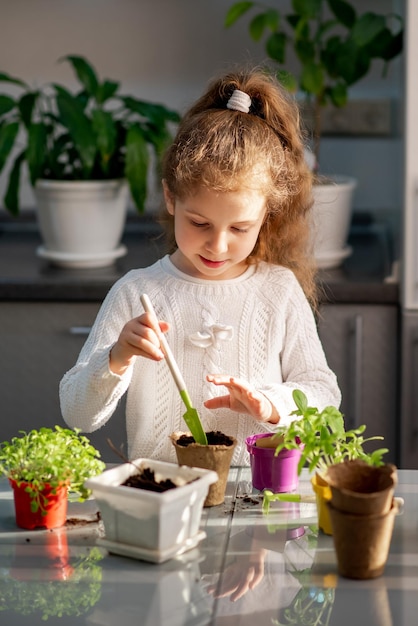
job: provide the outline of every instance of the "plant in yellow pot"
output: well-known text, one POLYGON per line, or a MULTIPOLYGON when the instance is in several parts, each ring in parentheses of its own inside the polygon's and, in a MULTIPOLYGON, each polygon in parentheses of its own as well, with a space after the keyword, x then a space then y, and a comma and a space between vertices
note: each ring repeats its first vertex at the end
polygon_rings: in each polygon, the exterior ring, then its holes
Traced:
POLYGON ((306 395, 300 390, 294 390, 293 397, 297 408, 291 413, 298 417, 287 427, 279 430, 281 437, 275 453, 279 454, 283 449, 292 449, 299 447, 298 440, 302 443, 301 455, 298 466, 299 476, 304 466, 313 474, 311 480, 313 488, 317 497, 319 527, 327 534, 332 533, 328 510, 324 502, 331 499, 331 489, 327 480, 327 469, 331 466, 351 459, 360 459, 372 466, 380 466, 384 464, 382 458, 388 451, 388 448, 380 448, 370 452, 365 451, 364 446, 367 442, 384 439, 379 436, 366 438, 362 435, 366 429, 365 425, 346 431, 342 414, 335 406, 327 406, 321 411, 314 407, 309 406, 306 395))

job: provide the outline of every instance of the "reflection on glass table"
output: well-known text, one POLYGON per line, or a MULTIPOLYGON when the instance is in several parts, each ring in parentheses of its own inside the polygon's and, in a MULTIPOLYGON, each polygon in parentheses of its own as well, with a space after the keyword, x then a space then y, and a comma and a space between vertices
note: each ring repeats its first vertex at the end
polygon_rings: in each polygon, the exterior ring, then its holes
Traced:
MULTIPOLYGON (((47 623, 57 626, 231 626, 290 626, 413 626, 418 611, 418 471, 400 471, 397 493, 405 502, 403 513, 397 517, 387 566, 384 575, 377 579, 364 581, 349 580, 338 576, 332 538, 318 531, 315 504, 276 502, 266 515, 262 508, 262 495, 252 489, 250 468, 231 468, 225 504, 203 510, 201 529, 206 536, 199 546, 166 563, 156 564, 111 554, 97 543, 104 535, 104 526, 97 516, 97 504, 92 500, 82 504, 71 503, 66 526, 55 531, 23 531, 15 526, 11 491, 6 481, 0 480, 0 623, 9 626, 34 626, 47 623)), ((312 493, 308 477, 302 477, 300 488, 305 494, 312 493)))

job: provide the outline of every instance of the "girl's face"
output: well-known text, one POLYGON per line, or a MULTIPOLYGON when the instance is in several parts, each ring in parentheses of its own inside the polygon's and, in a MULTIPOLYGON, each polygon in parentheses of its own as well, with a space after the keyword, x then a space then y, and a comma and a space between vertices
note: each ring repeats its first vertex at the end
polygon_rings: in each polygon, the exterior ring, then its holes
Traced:
POLYGON ((247 259, 256 244, 266 211, 266 198, 261 192, 254 189, 221 193, 202 188, 194 195, 183 200, 174 199, 164 183, 164 194, 168 212, 174 216, 175 236, 178 248, 171 257, 174 264, 179 270, 193 277, 209 280, 222 280, 234 278, 242 274, 248 266, 247 259))

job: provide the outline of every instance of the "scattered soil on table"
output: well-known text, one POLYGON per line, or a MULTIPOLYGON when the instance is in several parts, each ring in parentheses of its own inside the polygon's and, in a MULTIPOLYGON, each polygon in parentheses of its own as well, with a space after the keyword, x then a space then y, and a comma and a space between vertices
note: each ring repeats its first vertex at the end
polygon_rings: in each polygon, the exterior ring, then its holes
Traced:
POLYGON ((78 527, 100 522, 101 518, 100 511, 97 511, 94 517, 88 518, 67 518, 65 525, 65 526, 70 527, 78 527))
POLYGON ((177 486, 174 482, 169 479, 167 479, 157 482, 155 478, 154 471, 149 468, 145 468, 138 473, 130 477, 121 485, 135 488, 148 490, 156 492, 164 492, 170 489, 176 488, 177 486))
MULTIPOLYGON (((233 445, 233 439, 229 436, 225 434, 220 431, 211 431, 206 433, 207 440, 209 445, 218 445, 229 446, 233 445)), ((194 438, 190 435, 183 434, 175 441, 179 445, 185 447, 195 442, 194 438)))

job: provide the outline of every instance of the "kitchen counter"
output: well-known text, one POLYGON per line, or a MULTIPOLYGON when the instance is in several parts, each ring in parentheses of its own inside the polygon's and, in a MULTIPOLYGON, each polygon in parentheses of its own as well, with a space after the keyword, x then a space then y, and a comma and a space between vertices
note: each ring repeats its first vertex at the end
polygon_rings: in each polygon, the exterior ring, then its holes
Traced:
MULTIPOLYGON (((104 268, 81 270, 56 268, 37 256, 36 251, 41 242, 35 221, 28 219, 16 222, 4 219, 0 223, 0 300, 31 301, 102 301, 112 284, 130 269, 149 265, 164 253, 164 245, 159 228, 151 218, 132 217, 127 223, 123 240, 128 249, 127 255, 116 261, 114 265, 104 268)), ((385 236, 378 229, 358 230, 351 233, 349 243, 354 250, 339 269, 319 271, 321 301, 334 303, 397 304, 399 299, 399 287, 397 281, 384 281, 391 272, 391 257, 385 236)))
MULTIPOLYGON (((2 623, 14 626, 43 624, 42 616, 50 617, 47 622, 56 626, 220 626, 271 625, 278 624, 344 626, 413 626, 418 612, 418 547, 417 530, 418 508, 418 471, 401 469, 395 494, 404 499, 404 507, 396 518, 388 561, 383 576, 373 580, 360 581, 345 579, 338 575, 332 537, 323 534, 317 527, 316 505, 311 503, 274 503, 269 513, 263 513, 260 493, 252 489, 250 468, 231 468, 224 505, 203 509, 201 529, 206 535, 196 548, 160 565, 109 554, 97 541, 105 534, 102 522, 97 520, 95 501, 71 503, 66 527, 52 531, 24 531, 15 526, 11 488, 3 477, 0 481, 0 607, 2 623), (257 585, 251 591, 245 583, 258 563, 262 563, 257 585), (242 596, 233 602, 232 590, 240 583, 242 596)), ((308 475, 304 469, 299 486, 300 493, 313 494, 308 475)))

